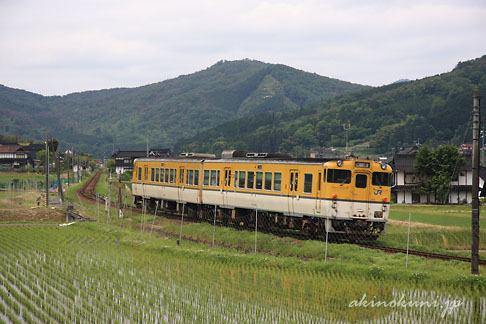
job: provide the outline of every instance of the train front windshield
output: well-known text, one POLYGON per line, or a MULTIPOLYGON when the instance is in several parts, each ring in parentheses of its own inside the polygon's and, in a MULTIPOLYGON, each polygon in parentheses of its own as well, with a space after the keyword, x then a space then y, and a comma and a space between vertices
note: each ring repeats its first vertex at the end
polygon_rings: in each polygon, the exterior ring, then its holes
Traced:
POLYGON ((373 172, 372 179, 372 185, 377 186, 392 186, 392 174, 387 172, 373 172))

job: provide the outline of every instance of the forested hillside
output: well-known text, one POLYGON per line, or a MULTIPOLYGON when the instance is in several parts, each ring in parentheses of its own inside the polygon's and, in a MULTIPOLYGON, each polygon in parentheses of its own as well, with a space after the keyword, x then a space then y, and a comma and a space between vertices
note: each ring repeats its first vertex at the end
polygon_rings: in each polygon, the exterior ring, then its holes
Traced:
POLYGON ((418 141, 422 143, 426 142, 432 146, 446 142, 461 144, 464 138, 468 141, 472 135, 465 133, 471 116, 473 89, 478 88, 482 96, 486 95, 486 56, 474 60, 458 63, 455 69, 451 72, 415 81, 396 83, 391 85, 343 95, 318 102, 286 113, 274 112, 245 117, 219 126, 178 142, 175 151, 220 152, 222 148, 233 148, 254 150, 258 152, 279 151, 301 156, 311 148, 316 148, 345 145, 345 135, 342 124, 350 124, 349 137, 351 145, 356 144, 369 145, 373 151, 380 154, 389 153, 396 149, 418 141))
POLYGON ((151 147, 170 147, 180 138, 194 135, 201 131, 241 117, 269 112, 282 112, 297 111, 301 108, 324 98, 368 88, 363 86, 337 80, 301 71, 282 65, 277 65, 248 60, 240 61, 221 61, 203 71, 158 83, 136 88, 125 88, 82 92, 64 96, 46 97, 21 90, 0 86, 0 133, 11 134, 18 132, 21 137, 41 140, 47 133, 58 138, 63 145, 68 146, 74 145, 76 149, 102 156, 104 152, 111 153, 113 147, 130 148, 144 148, 147 141, 151 147))

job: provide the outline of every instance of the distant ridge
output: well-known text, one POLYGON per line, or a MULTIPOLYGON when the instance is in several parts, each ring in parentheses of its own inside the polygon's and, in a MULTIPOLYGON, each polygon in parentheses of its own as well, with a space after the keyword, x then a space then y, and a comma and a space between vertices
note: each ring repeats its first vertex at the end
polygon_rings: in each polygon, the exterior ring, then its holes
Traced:
POLYGON ((441 143, 461 144, 472 140, 468 124, 471 115, 473 90, 477 88, 482 96, 486 96, 486 56, 460 63, 450 72, 414 81, 393 83, 389 85, 346 94, 306 106, 302 109, 280 113, 267 113, 256 116, 248 116, 204 131, 194 136, 179 141, 175 147, 175 151, 191 151, 216 153, 223 147, 227 149, 243 149, 259 152, 275 152, 290 153, 295 156, 306 156, 311 148, 344 147, 346 135, 342 124, 351 125, 348 135, 350 145, 370 146, 368 152, 378 154, 391 154, 394 150, 411 145, 417 141, 434 146, 441 143))
POLYGON ((392 84, 403 83, 412 81, 408 79, 400 79, 398 80, 393 82, 392 84))
POLYGON ((147 141, 153 146, 162 147, 172 146, 177 140, 241 117, 266 113, 277 113, 295 111, 317 101, 338 95, 370 88, 363 86, 325 77, 312 73, 304 72, 281 64, 269 64, 252 60, 221 61, 202 71, 157 83, 135 88, 122 88, 74 93, 63 96, 47 97, 21 90, 0 86, 0 133, 12 134, 18 131, 21 137, 41 140, 46 133, 58 138, 63 145, 69 146, 73 145, 80 150, 102 156, 112 152, 113 148, 144 148, 147 141))

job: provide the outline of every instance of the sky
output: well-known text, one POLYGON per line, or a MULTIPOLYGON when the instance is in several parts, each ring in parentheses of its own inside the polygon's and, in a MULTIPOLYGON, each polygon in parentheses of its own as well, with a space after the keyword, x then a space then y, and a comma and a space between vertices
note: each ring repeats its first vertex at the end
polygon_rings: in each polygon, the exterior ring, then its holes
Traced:
POLYGON ((401 1, 391 0, 293 0, 242 1, 220 0, 140 0, 136 1, 118 0, 58 0, 0 0, 0 84, 45 95, 64 95, 68 93, 119 87, 135 87, 162 81, 203 70, 221 60, 253 59, 269 63, 284 64, 301 70, 355 83, 376 86, 388 84, 400 79, 416 79, 451 71, 458 62, 486 55, 486 0, 401 1))

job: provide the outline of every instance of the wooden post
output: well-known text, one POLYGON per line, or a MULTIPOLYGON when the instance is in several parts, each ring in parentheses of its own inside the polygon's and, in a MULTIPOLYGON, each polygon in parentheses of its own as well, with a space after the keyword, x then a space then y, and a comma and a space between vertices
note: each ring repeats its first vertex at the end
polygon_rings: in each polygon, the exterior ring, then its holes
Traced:
POLYGON ((472 235, 471 258, 471 273, 477 275, 479 274, 479 213, 480 215, 479 206, 479 140, 480 118, 480 108, 478 90, 475 90, 473 100, 473 135, 472 133, 473 141, 472 164, 473 177, 472 182, 472 235))
POLYGON ((46 148, 45 167, 45 176, 46 186, 45 184, 46 195, 45 200, 46 198, 45 204, 47 208, 49 205, 49 144, 48 139, 49 141, 48 134, 46 134, 46 148))
POLYGON ((122 192, 121 175, 122 174, 118 173, 118 217, 121 218, 122 216, 121 212, 122 196, 122 192))
POLYGON ((58 193, 60 196, 62 205, 64 202, 64 198, 61 180, 60 175, 60 170, 59 151, 59 143, 56 151, 55 154, 55 164, 56 172, 58 183, 58 193))

